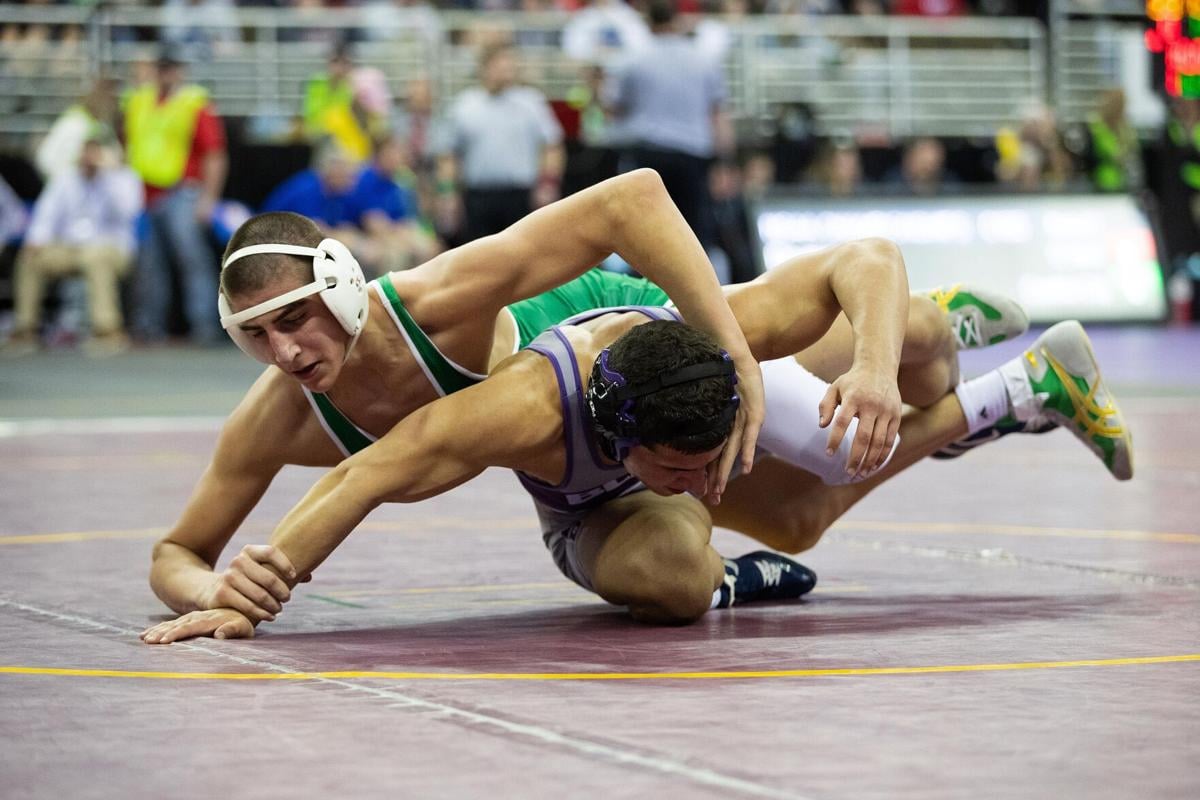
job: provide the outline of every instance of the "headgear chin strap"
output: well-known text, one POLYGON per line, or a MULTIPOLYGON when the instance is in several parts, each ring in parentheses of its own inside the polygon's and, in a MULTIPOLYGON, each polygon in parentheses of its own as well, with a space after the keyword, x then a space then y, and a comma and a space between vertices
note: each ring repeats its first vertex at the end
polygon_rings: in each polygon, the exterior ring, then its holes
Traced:
POLYGON ((280 243, 258 244, 241 248, 233 253, 222 265, 223 270, 244 257, 259 254, 273 254, 311 256, 314 278, 312 282, 247 309, 233 313, 223 292, 219 292, 218 303, 222 326, 241 350, 258 359, 251 337, 238 327, 245 322, 315 294, 319 295, 334 317, 351 338, 345 354, 347 359, 365 326, 369 310, 369 302, 365 279, 360 265, 346 246, 338 240, 326 238, 316 248, 280 243))
POLYGON ((732 421, 740 404, 740 399, 733 387, 737 384, 735 368, 728 354, 721 350, 722 360, 687 366, 656 376, 642 384, 630 385, 625 378, 608 364, 610 350, 606 348, 601 352, 594 365, 586 394, 586 403, 592 418, 593 427, 606 455, 621 462, 631 449, 641 443, 635 408, 637 399, 671 387, 712 377, 724 376, 730 379, 731 395, 728 403, 716 417, 696 421, 689 425, 681 425, 675 433, 681 437, 693 435, 715 429, 732 421))

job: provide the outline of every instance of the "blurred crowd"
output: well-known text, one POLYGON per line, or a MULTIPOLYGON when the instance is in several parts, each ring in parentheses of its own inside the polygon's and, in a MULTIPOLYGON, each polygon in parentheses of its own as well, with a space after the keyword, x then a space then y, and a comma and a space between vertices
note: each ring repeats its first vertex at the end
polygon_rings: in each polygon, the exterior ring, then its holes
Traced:
MULTIPOLYGON (((110 0, 26 0, 9 4, 33 6, 76 6, 167 7, 179 11, 176 35, 192 22, 236 31, 237 26, 230 13, 234 7, 292 8, 302 12, 331 8, 366 8, 377 14, 376 20, 385 25, 392 20, 390 13, 397 8, 425 7, 441 11, 466 10, 517 11, 551 10, 572 11, 605 4, 604 0, 427 0, 247 0, 110 0), (187 18, 190 9, 203 9, 203 14, 196 10, 192 19, 187 18)), ((682 14, 794 14, 823 15, 889 14, 936 17, 976 15, 987 16, 1018 16, 1045 17, 1048 0, 680 0, 677 7, 682 14)))
MULTIPOLYGON (((206 89, 190 80, 188 69, 221 40, 191 35, 185 14, 152 57, 136 63, 126 77, 100 76, 25 157, 37 174, 37 191, 0 181, 0 234, 7 248, 12 310, 3 316, 8 355, 76 341, 98 356, 183 335, 200 346, 223 342, 214 303, 221 249, 239 223, 258 211, 289 210, 307 215, 352 249, 370 276, 414 266, 449 248, 498 231, 540 206, 625 170, 655 168, 725 282, 749 280, 759 269, 747 208, 773 189, 840 199, 871 194, 925 196, 980 190, 1142 192, 1147 182, 1146 158, 1119 88, 1102 93, 1085 125, 1063 127, 1048 108, 1035 106, 987 139, 964 141, 921 136, 900 143, 878 133, 830 131, 806 103, 781 104, 771 119, 746 131, 735 124, 707 18, 679 13, 709 7, 689 0, 646 0, 636 9, 616 0, 582 3, 562 33, 561 42, 582 67, 566 98, 551 99, 525 79, 521 42, 502 34, 479 37, 474 84, 450 97, 438 97, 430 75, 393 85, 381 69, 357 59, 360 37, 331 38, 324 67, 308 78, 290 132, 262 147, 236 141, 246 127, 224 118, 206 89)), ((1163 133, 1161 166, 1175 195, 1162 201, 1183 251, 1200 252, 1200 105, 1179 100, 1163 133)), ((726 12, 883 13, 889 4, 860 0, 846 5, 816 0, 726 1, 718 9, 726 12)), ((1021 3, 949 0, 896 0, 892 13, 1006 13, 1025 10, 1021 3)), ((388 12, 417 12, 429 6, 408 0, 379 4, 376 30, 387 31, 388 12)), ((201 13, 209 31, 228 1, 168 2, 201 13)), ((441 6, 510 8, 508 0, 480 0, 441 6)), ((16 31, 3 30, 5 42, 21 41, 35 26, 16 31)), ((525 1, 520 8, 566 7, 525 1)), ((295 2, 305 8, 332 4, 295 2)))

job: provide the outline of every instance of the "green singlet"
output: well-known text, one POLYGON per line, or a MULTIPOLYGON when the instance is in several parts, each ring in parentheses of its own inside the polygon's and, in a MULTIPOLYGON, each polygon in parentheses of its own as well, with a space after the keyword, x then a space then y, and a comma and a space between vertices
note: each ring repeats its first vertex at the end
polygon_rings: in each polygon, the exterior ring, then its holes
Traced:
POLYGON ((669 299, 662 289, 647 280, 614 273, 595 268, 568 283, 537 296, 508 306, 518 325, 520 347, 525 347, 542 332, 574 315, 594 309, 621 306, 665 306, 669 299))
MULTIPOLYGON (((669 302, 665 292, 649 281, 594 268, 578 278, 535 297, 507 306, 518 327, 518 346, 524 347, 543 331, 577 314, 600 308, 627 306, 661 306, 669 302)), ((442 354, 407 311, 389 279, 378 279, 370 282, 431 384, 443 396, 478 383, 486 377, 463 368, 442 354)), ((322 426, 346 457, 370 445, 376 438, 354 424, 324 395, 303 389, 322 426)))

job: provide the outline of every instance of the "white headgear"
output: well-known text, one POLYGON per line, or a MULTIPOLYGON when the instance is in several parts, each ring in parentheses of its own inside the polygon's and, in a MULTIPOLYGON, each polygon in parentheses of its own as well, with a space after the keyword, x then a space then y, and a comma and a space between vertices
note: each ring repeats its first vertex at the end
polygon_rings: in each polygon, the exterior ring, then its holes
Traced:
POLYGON ((260 244, 244 247, 232 253, 222 266, 222 270, 244 257, 257 254, 277 254, 311 256, 314 278, 312 282, 247 309, 233 313, 223 292, 219 292, 218 303, 222 326, 241 350, 257 358, 251 337, 238 327, 249 320, 318 293, 336 320, 352 338, 346 351, 347 357, 364 328, 368 315, 369 303, 365 279, 360 265, 347 247, 341 242, 327 237, 316 248, 286 244, 260 244))

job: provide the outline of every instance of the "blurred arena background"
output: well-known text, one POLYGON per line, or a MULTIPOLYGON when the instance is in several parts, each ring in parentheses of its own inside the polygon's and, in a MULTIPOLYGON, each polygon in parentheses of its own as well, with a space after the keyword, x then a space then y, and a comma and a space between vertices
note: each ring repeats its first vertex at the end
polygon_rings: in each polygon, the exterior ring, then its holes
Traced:
MULTIPOLYGON (((510 476, 494 469, 445 498, 380 509, 295 599, 296 609, 253 642, 199 641, 147 648, 136 634, 167 616, 146 583, 151 554, 205 469, 222 422, 262 371, 219 329, 216 290, 221 250, 241 221, 267 208, 305 212, 350 246, 369 273, 411 268, 504 222, 502 212, 551 202, 663 153, 612 106, 629 63, 660 45, 642 17, 660 0, 312 0, 0 3, 0 649, 0 797, 475 797, 1112 798, 1200 798, 1196 665, 1200 664, 1198 470, 1200 174, 1200 0, 679 0, 678 31, 699 59, 677 70, 680 95, 712 82, 712 130, 682 132, 692 184, 661 172, 724 282, 746 281, 795 253, 858 237, 881 235, 900 243, 915 291, 964 280, 1014 296, 1030 311, 1034 332, 962 358, 968 376, 1015 356, 1052 320, 1085 320, 1108 380, 1137 432, 1137 479, 1116 486, 1067 435, 1012 437, 962 461, 923 465, 856 508, 811 555, 822 583, 800 608, 780 603, 673 628, 642 627, 561 578, 544 552, 528 502, 510 476), (521 86, 530 141, 486 133, 511 121, 466 113, 486 84, 521 86), (181 105, 157 116, 146 109, 167 80, 181 105)), ((236 535, 235 546, 261 542, 321 473, 289 466, 236 535)), ((659 127, 671 129, 674 95, 664 96, 659 127)), ((746 540, 719 530, 718 544, 745 549, 746 540)))
MULTIPOLYGON (((1088 321, 1191 320, 1200 268, 1196 194, 1200 189, 1200 134, 1188 5, 1128 0, 683 0, 680 27, 723 71, 730 133, 711 152, 703 238, 722 281, 745 280, 796 251, 862 235, 886 235, 904 246, 915 288, 964 278, 1009 291, 1028 306, 1036 322, 1072 316, 1088 321)), ((211 320, 187 304, 198 266, 183 245, 168 248, 171 301, 167 327, 137 324, 141 299, 131 286, 148 267, 136 255, 151 225, 131 215, 132 246, 118 272, 122 331, 96 331, 87 282, 80 269, 45 270, 38 315, 14 315, 15 277, 33 206, 54 174, 76 166, 86 125, 102 140, 111 166, 123 157, 131 97, 154 78, 160 57, 179 62, 184 82, 206 88, 228 163, 216 203, 202 209, 212 279, 222 243, 245 216, 264 208, 275 189, 312 165, 325 186, 378 160, 405 197, 389 239, 353 229, 356 221, 332 221, 375 270, 405 268, 469 237, 462 183, 447 177, 443 163, 453 153, 452 103, 480 80, 480 50, 503 42, 515 46, 517 80, 543 92, 562 131, 563 164, 540 178, 533 206, 617 173, 626 147, 621 121, 605 113, 605 83, 635 52, 655 45, 640 14, 617 0, 460 0, 456 2, 179 2, 0 4, 0 196, 0 230, 7 243, 0 261, 0 336, 9 355, 92 344, 87 353, 104 356, 190 334, 198 344, 223 343, 211 320)))

